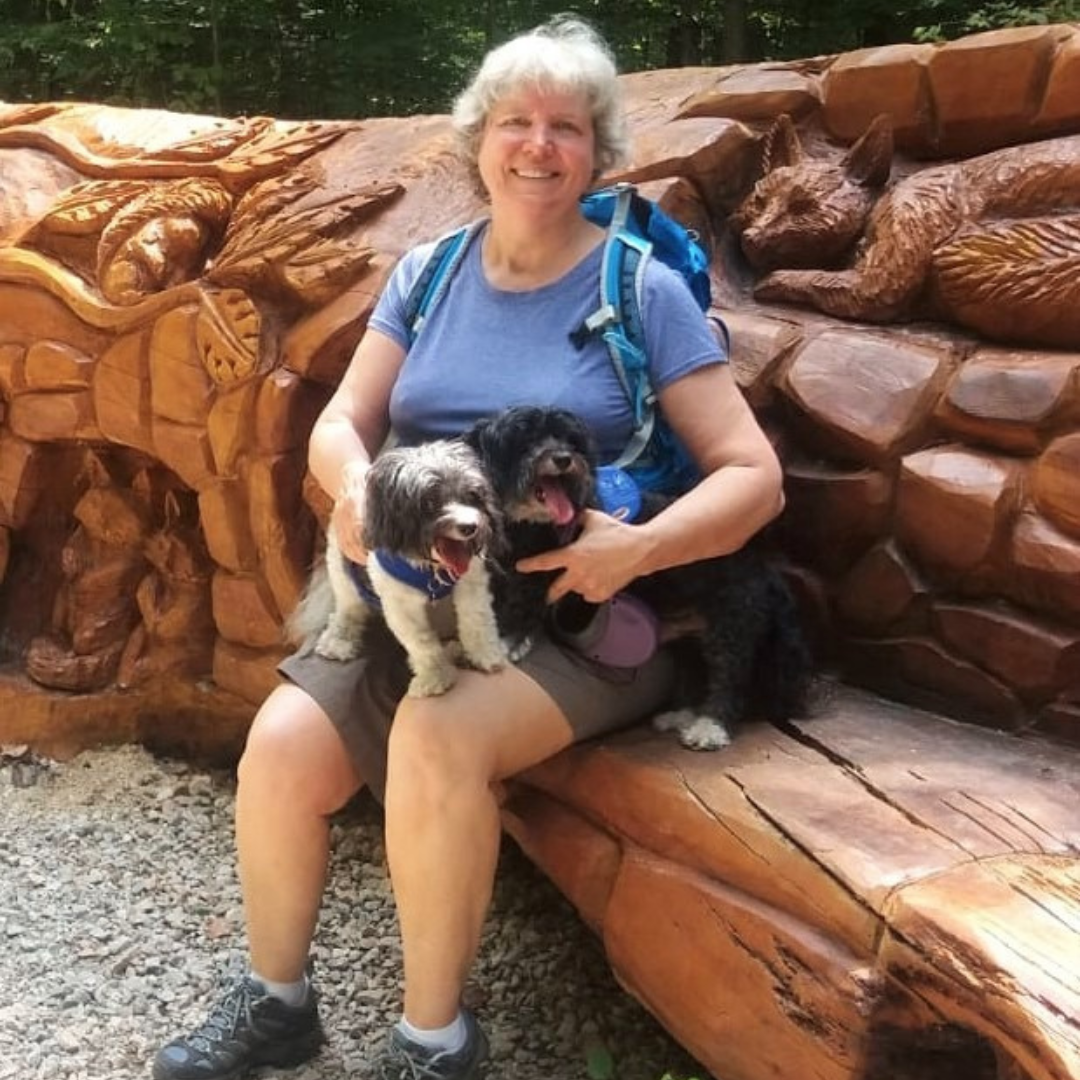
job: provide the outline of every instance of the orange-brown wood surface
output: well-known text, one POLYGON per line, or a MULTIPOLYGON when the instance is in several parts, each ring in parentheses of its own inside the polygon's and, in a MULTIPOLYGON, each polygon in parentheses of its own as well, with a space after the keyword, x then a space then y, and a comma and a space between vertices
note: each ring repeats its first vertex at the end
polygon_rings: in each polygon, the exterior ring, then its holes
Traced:
MULTIPOLYGON (((1016 27, 937 45, 899 45, 785 63, 633 73, 623 78, 632 135, 631 161, 620 173, 697 231, 710 248, 714 305, 732 330, 732 370, 785 465, 788 508, 773 533, 826 669, 866 693, 838 686, 815 719, 784 729, 751 725, 722 753, 696 755, 645 729, 566 752, 509 787, 505 824, 602 937, 618 977, 722 1080, 805 1076, 844 1080, 1078 1080, 1080 683, 1080 26, 1016 27)), ((66 102, 0 105, 0 739, 63 754, 96 742, 138 740, 166 749, 234 761, 256 705, 277 685, 283 626, 317 557, 330 505, 306 470, 305 443, 314 417, 336 384, 401 253, 483 212, 470 178, 454 154, 446 115, 333 122, 224 118, 66 102)))
POLYGON ((637 731, 568 752, 514 782, 505 810, 507 828, 599 929, 618 977, 719 1077, 737 1080, 779 1075, 879 1076, 885 1029, 913 1054, 944 1025, 974 1032, 1021 1075, 1048 1080, 1075 1077, 1080 1060, 1080 861, 1080 752, 1046 741, 991 732, 838 687, 816 717, 783 730, 755 726, 719 755, 696 754, 637 731), (592 877, 567 852, 605 851, 592 877), (554 834, 575 836, 570 849, 554 843, 554 834), (622 854, 613 874, 610 843, 622 854))

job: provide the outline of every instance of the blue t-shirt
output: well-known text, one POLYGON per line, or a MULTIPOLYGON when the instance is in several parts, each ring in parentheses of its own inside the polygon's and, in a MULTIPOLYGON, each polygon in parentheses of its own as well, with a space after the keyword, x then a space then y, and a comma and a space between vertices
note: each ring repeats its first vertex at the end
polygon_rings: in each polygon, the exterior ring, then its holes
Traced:
MULTIPOLYGON (((368 323, 409 350, 390 397, 390 420, 397 438, 408 444, 457 435, 483 417, 515 404, 559 406, 578 413, 596 439, 602 461, 614 460, 623 450, 632 432, 632 413, 605 342, 594 335, 579 349, 570 336, 598 307, 602 243, 556 282, 526 292, 493 289, 482 272, 482 231, 471 243, 465 257, 410 348, 402 312, 408 292, 435 245, 425 244, 409 251, 395 269, 368 323)), ((657 391, 702 366, 726 361, 726 356, 683 279, 656 258, 647 261, 643 292, 642 312, 652 383, 657 391)))

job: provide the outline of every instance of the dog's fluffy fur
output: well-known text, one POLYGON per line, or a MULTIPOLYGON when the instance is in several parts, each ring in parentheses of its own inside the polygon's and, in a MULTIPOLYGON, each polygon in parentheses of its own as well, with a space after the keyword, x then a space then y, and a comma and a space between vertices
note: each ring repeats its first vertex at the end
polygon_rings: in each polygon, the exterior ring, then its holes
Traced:
MULTIPOLYGON (((666 569, 636 580, 628 589, 649 604, 662 620, 680 657, 678 685, 670 708, 653 718, 656 729, 675 731, 683 746, 704 751, 728 746, 739 723, 751 717, 780 722, 806 714, 812 662, 795 600, 779 569, 764 555, 759 538, 752 538, 743 548, 731 554, 666 569)), ((647 497, 641 521, 662 509, 663 501, 647 497)))
POLYGON ((528 653, 547 613, 546 594, 556 572, 521 573, 514 568, 517 560, 566 544, 578 534, 582 510, 594 503, 595 450, 590 434, 575 414, 562 409, 515 406, 476 423, 463 437, 476 451, 490 479, 503 520, 505 542, 493 584, 498 625, 513 659, 518 660, 528 653))
MULTIPOLYGON (((661 620, 663 636, 680 652, 680 679, 670 708, 653 721, 660 730, 675 730, 682 744, 693 749, 716 749, 729 743, 735 726, 750 715, 778 721, 805 713, 811 659, 800 625, 798 607, 781 573, 764 555, 757 539, 735 553, 665 570, 634 581, 627 590, 650 604, 661 620)), ((497 618, 516 655, 545 619, 546 594, 553 574, 522 574, 512 570, 516 559, 569 542, 577 534, 581 510, 595 503, 595 448, 586 427, 575 414, 561 409, 517 407, 480 422, 466 436, 489 473, 506 522, 507 547, 502 574, 495 579, 497 618)), ((672 499, 647 493, 639 521, 656 516, 672 499)), ((575 611, 568 622, 588 617, 575 611)))
MULTIPOLYGON (((367 475, 362 541, 369 552, 381 551, 406 561, 417 570, 451 581, 461 658, 471 666, 486 672, 500 669, 508 659, 496 625, 486 555, 500 542, 500 520, 489 481, 473 450, 459 440, 440 440, 414 447, 395 447, 378 455, 367 475)), ((397 579, 373 556, 364 568, 349 566, 330 528, 323 571, 314 575, 290 624, 292 637, 306 639, 317 633, 315 651, 330 659, 347 660, 361 654, 364 625, 379 614, 406 651, 413 675, 408 694, 420 697, 444 693, 456 682, 455 650, 441 640, 431 621, 429 591, 397 579), (380 602, 381 611, 361 595, 352 573, 357 572, 380 602)))

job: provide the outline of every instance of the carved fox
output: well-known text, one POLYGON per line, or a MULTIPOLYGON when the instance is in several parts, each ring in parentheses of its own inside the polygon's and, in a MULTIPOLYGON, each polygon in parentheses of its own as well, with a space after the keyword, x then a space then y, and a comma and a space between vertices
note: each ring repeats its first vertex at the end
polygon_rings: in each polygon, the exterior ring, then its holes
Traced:
POLYGON ((753 268, 768 272, 753 291, 757 299, 804 304, 843 318, 881 322, 925 316, 947 317, 992 339, 1075 348, 1080 346, 1080 135, 1007 148, 967 160, 925 168, 887 186, 894 148, 887 117, 878 117, 838 163, 806 156, 790 119, 782 115, 764 140, 764 175, 733 216, 732 225, 753 268), (834 269, 850 257, 855 256, 847 269, 834 269))

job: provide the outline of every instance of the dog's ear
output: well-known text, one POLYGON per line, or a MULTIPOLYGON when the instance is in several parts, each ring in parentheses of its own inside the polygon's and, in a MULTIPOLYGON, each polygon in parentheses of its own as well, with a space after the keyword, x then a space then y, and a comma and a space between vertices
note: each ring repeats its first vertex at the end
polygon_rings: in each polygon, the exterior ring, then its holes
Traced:
POLYGON ((481 453, 492 426, 491 418, 481 418, 462 434, 462 438, 466 445, 478 453, 481 453))
POLYGON ((383 496, 389 474, 389 464, 384 455, 377 457, 365 476, 364 506, 362 526, 362 542, 369 550, 380 545, 380 537, 383 531, 383 522, 385 518, 385 500, 383 496))
POLYGON ((555 414, 561 425, 559 436, 585 458, 591 467, 595 467, 598 459, 598 452, 592 435, 589 429, 577 414, 569 410, 558 410, 555 414))
POLYGON ((497 561, 503 558, 510 551, 510 546, 507 528, 507 521, 492 484, 485 484, 483 490, 483 511, 490 526, 490 538, 487 546, 490 555, 497 561))
POLYGON ((405 478, 409 465, 408 451, 398 448, 393 448, 378 455, 366 475, 366 479, 362 541, 367 549, 382 548, 399 551, 406 547, 415 529, 415 518, 409 513, 410 491, 405 478))

